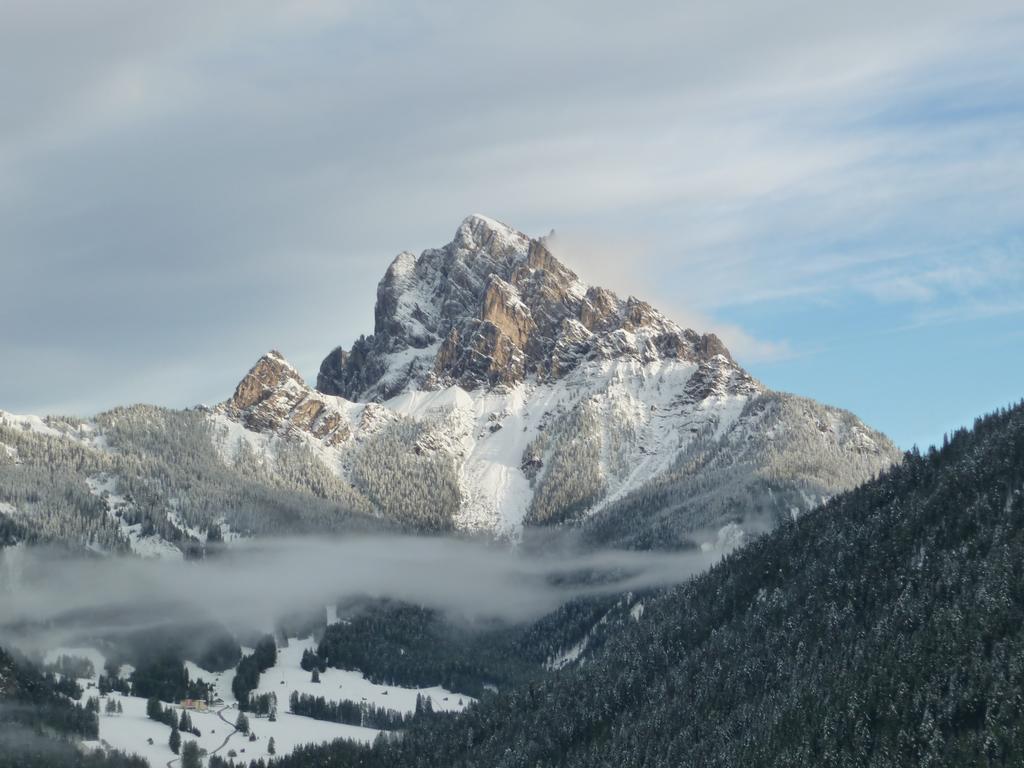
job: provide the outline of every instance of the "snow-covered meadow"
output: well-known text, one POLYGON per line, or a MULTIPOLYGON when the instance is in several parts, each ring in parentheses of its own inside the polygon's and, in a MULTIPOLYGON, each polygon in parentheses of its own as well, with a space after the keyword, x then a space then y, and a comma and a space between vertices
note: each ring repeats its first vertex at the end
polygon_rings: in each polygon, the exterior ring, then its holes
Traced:
MULTIPOLYGON (((201 732, 199 737, 182 732, 182 743, 194 739, 206 753, 228 757, 232 751, 241 760, 268 758, 270 739, 274 740, 276 755, 286 754, 301 745, 345 738, 370 744, 381 731, 372 728, 329 722, 291 714, 288 710, 288 700, 293 691, 322 697, 329 701, 361 701, 403 712, 414 713, 417 696, 430 696, 435 710, 460 711, 474 701, 469 697, 435 687, 418 689, 373 684, 358 671, 329 668, 320 675, 320 683, 313 683, 311 673, 301 670, 300 663, 304 650, 316 650, 314 638, 290 638, 286 647, 279 647, 276 664, 261 675, 259 687, 253 694, 272 693, 277 695, 278 707, 275 721, 247 713, 254 740, 234 728, 239 711, 230 686, 236 670, 213 672, 186 661, 186 667, 190 680, 202 679, 213 686, 214 705, 205 712, 189 710, 193 725, 201 732)), ((94 676, 77 680, 84 691, 80 703, 84 704, 90 698, 100 698, 99 740, 85 743, 86 748, 108 747, 143 757, 153 767, 177 765, 177 757, 169 747, 170 727, 146 717, 146 699, 113 692, 99 697, 98 679, 107 660, 95 648, 55 648, 44 656, 45 663, 55 662, 61 655, 89 659, 94 669, 94 676), (124 713, 107 713, 106 708, 109 698, 120 703, 124 713)), ((162 702, 180 717, 180 702, 162 702)), ((125 678, 132 672, 129 666, 119 670, 125 678)))

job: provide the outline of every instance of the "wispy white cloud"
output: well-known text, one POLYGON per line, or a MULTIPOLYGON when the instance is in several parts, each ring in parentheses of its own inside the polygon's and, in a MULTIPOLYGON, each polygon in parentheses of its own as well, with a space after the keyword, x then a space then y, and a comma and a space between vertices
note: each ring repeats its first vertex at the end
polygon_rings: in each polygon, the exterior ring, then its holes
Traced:
POLYGON ((911 322, 907 324, 904 328, 919 328, 927 326, 940 325, 967 320, 1010 316, 1024 313, 1024 300, 1016 299, 1002 299, 997 301, 987 300, 969 302, 950 307, 938 307, 920 311, 913 314, 911 322))
POLYGON ((792 357, 795 353, 788 341, 758 338, 736 324, 725 323, 695 309, 680 299, 672 287, 660 279, 661 274, 648 245, 640 241, 603 241, 578 233, 557 233, 549 239, 549 247, 558 258, 573 268, 588 283, 606 287, 611 286, 622 295, 633 295, 652 302, 672 319, 685 327, 714 331, 723 339, 734 355, 745 361, 778 361, 792 357))

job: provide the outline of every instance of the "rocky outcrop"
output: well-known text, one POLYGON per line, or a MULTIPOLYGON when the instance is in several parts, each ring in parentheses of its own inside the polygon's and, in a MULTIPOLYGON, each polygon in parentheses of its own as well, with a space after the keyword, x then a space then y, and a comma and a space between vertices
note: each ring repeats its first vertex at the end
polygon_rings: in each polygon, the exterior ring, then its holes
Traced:
POLYGON ((692 402, 700 402, 712 397, 722 397, 735 394, 750 395, 758 394, 760 390, 758 383, 745 371, 734 364, 722 355, 716 355, 702 361, 687 382, 684 391, 687 398, 692 402))
POLYGON ((485 289, 480 321, 495 325, 499 334, 507 337, 512 344, 520 348, 525 348, 536 328, 531 311, 522 301, 515 287, 494 275, 485 289))
POLYGON ((544 238, 531 238, 492 219, 477 214, 464 220, 449 245, 423 252, 419 257, 404 251, 392 263, 378 286, 373 336, 360 338, 348 353, 338 347, 324 359, 317 381, 318 391, 355 400, 384 400, 411 386, 430 389, 456 384, 468 390, 518 382, 530 377, 546 380, 565 376, 586 360, 632 357, 643 364, 658 359, 674 359, 702 364, 720 356, 739 371, 720 339, 681 328, 649 304, 633 297, 623 300, 607 289, 587 286, 551 253, 544 238))
POLYGON ((294 433, 311 435, 331 447, 349 440, 350 430, 337 402, 309 389, 298 372, 275 350, 261 357, 237 386, 233 396, 221 406, 225 414, 253 431, 271 433, 294 433))

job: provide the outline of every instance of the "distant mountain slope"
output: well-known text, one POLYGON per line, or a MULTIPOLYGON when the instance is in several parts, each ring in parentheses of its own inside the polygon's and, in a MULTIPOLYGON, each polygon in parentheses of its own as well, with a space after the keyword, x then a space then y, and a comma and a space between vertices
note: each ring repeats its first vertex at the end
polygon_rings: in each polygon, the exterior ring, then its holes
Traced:
POLYGON ((64 542, 106 552, 132 551, 140 555, 181 557, 201 550, 211 536, 216 539, 250 535, 394 529, 393 525, 371 513, 369 505, 336 477, 301 445, 283 441, 263 441, 258 459, 255 452, 236 451, 229 457, 218 449, 225 435, 203 410, 174 411, 145 405, 110 410, 90 420, 17 416, 0 411, 0 546, 16 543, 64 542))
POLYGON ((479 214, 463 220, 452 242, 442 248, 397 256, 378 286, 374 335, 360 338, 348 352, 337 348, 323 362, 314 391, 277 351, 262 357, 215 416, 243 426, 253 435, 269 435, 305 444, 384 516, 429 529, 455 529, 518 536, 524 526, 583 525, 591 541, 639 546, 715 545, 723 526, 734 524, 758 532, 872 476, 900 458, 890 441, 846 412, 766 389, 741 368, 716 336, 683 329, 645 302, 586 285, 549 252, 545 238, 535 239, 479 214))
POLYGON ((670 469, 617 498, 584 523, 585 538, 594 543, 624 545, 639 548, 654 548, 684 544, 696 529, 718 529, 720 536, 742 536, 745 532, 760 533, 783 521, 794 520, 803 512, 880 471, 880 446, 887 456, 892 449, 885 437, 866 428, 853 414, 800 397, 768 391, 749 400, 732 427, 720 435, 705 432, 679 452, 670 469), (723 521, 731 520, 743 525, 719 529, 723 521))
POLYGON ((403 739, 370 751, 344 744, 307 749, 275 764, 279 768, 307 765, 383 768, 426 766, 680 766, 1017 766, 1024 760, 1024 550, 1024 408, 1024 404, 977 421, 972 431, 959 431, 941 450, 913 456, 878 478, 757 540, 693 581, 644 602, 644 606, 580 666, 484 700, 458 720, 409 730, 403 739))

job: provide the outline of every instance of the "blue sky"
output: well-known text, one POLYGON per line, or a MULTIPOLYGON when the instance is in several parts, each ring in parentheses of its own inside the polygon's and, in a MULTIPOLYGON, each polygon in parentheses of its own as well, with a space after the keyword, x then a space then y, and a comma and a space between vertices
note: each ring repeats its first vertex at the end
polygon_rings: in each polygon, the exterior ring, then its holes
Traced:
POLYGON ((767 384, 851 409, 906 447, 940 440, 943 432, 1024 395, 1024 19, 1018 2, 864 1, 858 4, 722 2, 516 4, 324 1, 145 4, 120 0, 59 7, 18 0, 5 5, 0 34, 0 144, 1 408, 17 412, 90 412, 135 400, 178 406, 222 400, 259 353, 276 346, 311 378, 326 351, 372 329, 374 286, 394 253, 444 244, 467 213, 480 211, 535 235, 554 229, 561 254, 588 281, 647 298, 687 325, 721 333, 739 360, 767 384))

